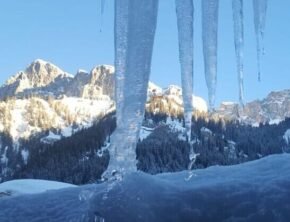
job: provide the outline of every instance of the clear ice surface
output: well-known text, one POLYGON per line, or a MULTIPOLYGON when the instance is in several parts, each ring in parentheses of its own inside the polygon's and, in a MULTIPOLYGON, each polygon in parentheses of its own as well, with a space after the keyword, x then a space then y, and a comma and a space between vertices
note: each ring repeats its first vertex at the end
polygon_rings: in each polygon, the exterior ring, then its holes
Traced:
POLYGON ((239 96, 239 101, 241 106, 243 106, 244 102, 244 84, 243 80, 244 70, 243 56, 244 40, 244 26, 243 21, 244 17, 243 8, 243 0, 232 0, 233 17, 234 27, 234 39, 235 47, 236 59, 238 76, 239 96))
POLYGON ((258 76, 258 80, 261 81, 261 54, 264 53, 264 49, 263 44, 265 28, 266 18, 267 6, 268 0, 253 0, 254 20, 255 31, 256 37, 257 56, 258 76))
POLYGON ((217 81, 217 44, 218 22, 218 18, 219 0, 202 0, 202 35, 203 43, 204 65, 206 82, 208 90, 209 110, 211 112, 213 111, 215 102, 216 87, 217 81))

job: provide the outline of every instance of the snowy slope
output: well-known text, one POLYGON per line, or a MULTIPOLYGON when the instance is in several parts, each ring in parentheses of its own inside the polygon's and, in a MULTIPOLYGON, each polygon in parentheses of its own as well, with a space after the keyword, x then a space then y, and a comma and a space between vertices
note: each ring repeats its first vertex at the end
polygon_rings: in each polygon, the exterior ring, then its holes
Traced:
POLYGON ((75 185, 59 182, 43 180, 29 179, 22 179, 20 180, 14 180, 6 182, 0 184, 0 194, 6 194, 10 196, 12 196, 24 194, 36 194, 48 191, 49 190, 55 190, 73 187, 77 187, 75 185))
POLYGON ((0 101, 0 110, 8 110, 9 114, 3 116, 0 120, 0 132, 8 132, 16 143, 21 138, 28 138, 32 135, 49 129, 58 129, 62 131, 62 136, 70 136, 72 132, 72 126, 74 122, 77 125, 79 129, 91 126, 95 120, 113 110, 113 103, 109 98, 105 97, 95 100, 73 97, 65 97, 58 99, 48 101, 40 98, 18 99, 8 102, 0 101), (7 125, 4 127, 4 122, 7 125))
MULTIPOLYGON (((150 111, 157 112, 164 112, 170 114, 168 115, 173 115, 177 113, 182 113, 183 111, 183 106, 182 91, 181 87, 180 87, 176 85, 169 85, 169 86, 162 89, 162 88, 150 82, 149 84, 148 93, 148 101, 146 107, 150 109, 154 109, 150 111), (161 102, 162 106, 158 105, 156 108, 156 104, 160 104, 161 102)), ((207 109, 208 110, 206 101, 202 98, 194 95, 192 97, 192 103, 195 110, 201 112, 207 112, 207 109)))
POLYGON ((189 221, 216 222, 224 221, 229 222, 288 222, 290 218, 290 160, 290 154, 280 154, 271 156, 255 161, 239 165, 224 167, 217 166, 202 170, 197 170, 189 182, 185 181, 188 172, 183 172, 171 174, 163 174, 155 176, 145 174, 140 172, 129 175, 121 182, 107 186, 106 184, 90 185, 58 191, 52 191, 36 195, 28 195, 11 198, 5 198, 0 201, 0 222, 10 221, 92 221, 96 219, 104 218, 105 222, 126 221, 174 222, 179 221, 185 222, 189 221))

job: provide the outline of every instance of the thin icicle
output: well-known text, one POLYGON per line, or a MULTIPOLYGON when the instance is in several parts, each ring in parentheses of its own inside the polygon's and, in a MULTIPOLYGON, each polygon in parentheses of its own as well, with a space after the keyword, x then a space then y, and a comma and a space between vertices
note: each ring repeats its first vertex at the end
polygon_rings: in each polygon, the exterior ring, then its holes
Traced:
POLYGON ((100 32, 102 32, 103 23, 103 19, 105 8, 105 0, 101 0, 101 21, 100 28, 100 32))
POLYGON ((208 89, 209 105, 209 111, 212 112, 214 108, 215 100, 216 89, 217 79, 217 44, 218 22, 218 16, 219 0, 202 0, 202 26, 203 48, 204 60, 205 72, 205 76, 208 89))
POLYGON ((243 58, 244 38, 244 26, 243 21, 244 17, 243 12, 243 0, 232 0, 233 15, 234 27, 234 36, 235 48, 237 67, 238 76, 239 94, 239 101, 241 106, 243 107, 244 103, 244 85, 243 81, 244 69, 243 58))
POLYGON ((104 14, 105 6, 105 0, 101 0, 101 14, 103 15, 104 14))
POLYGON ((191 124, 193 107, 192 104, 193 82, 193 17, 194 11, 193 0, 175 0, 176 7, 177 21, 178 28, 179 46, 179 58, 181 66, 182 91, 184 111, 185 125, 186 131, 186 135, 189 141, 191 138, 191 124))
MULTIPOLYGON (((111 145, 110 149, 111 153, 109 166, 107 170, 107 174, 112 174, 117 171, 119 174, 123 175, 124 173, 131 172, 136 170, 136 147, 142 122, 144 116, 146 97, 147 99, 147 90, 151 66, 151 62, 158 10, 158 0, 128 0, 128 30, 126 50, 126 58, 121 60, 126 62, 124 84, 127 86, 125 90, 123 86, 123 95, 124 97, 120 119, 127 120, 122 122, 121 126, 117 126, 114 134, 111 139, 111 145)), ((116 17, 116 24, 122 22, 119 17, 116 17)), ((115 0, 118 1, 122 1, 125 5, 124 0, 115 0)))
POLYGON ((261 54, 264 54, 264 45, 263 47, 264 35, 265 30, 266 16, 268 0, 253 0, 254 20, 255 31, 256 35, 257 52, 257 56, 258 76, 258 80, 261 81, 261 54))

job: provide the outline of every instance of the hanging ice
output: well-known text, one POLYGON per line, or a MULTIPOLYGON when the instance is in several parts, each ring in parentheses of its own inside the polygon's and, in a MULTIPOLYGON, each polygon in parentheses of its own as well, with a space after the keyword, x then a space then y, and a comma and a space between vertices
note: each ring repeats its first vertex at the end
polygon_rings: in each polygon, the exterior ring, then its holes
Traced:
POLYGON ((103 19, 105 8, 105 0, 101 0, 101 11, 100 9, 101 13, 101 20, 100 18, 101 22, 100 27, 100 32, 102 32, 103 23, 103 19))
MULTIPOLYGON (((111 139, 110 156, 110 162, 106 174, 111 174, 116 171, 122 174, 125 172, 136 171, 136 147, 144 114, 150 70, 154 39, 157 19, 158 7, 158 0, 115 0, 116 5, 119 6, 121 1, 124 8, 127 3, 128 11, 128 20, 124 17, 116 17, 116 27, 121 26, 122 22, 127 22, 128 28, 127 43, 123 49, 127 52, 122 54, 126 58, 121 58, 121 61, 125 61, 125 76, 124 81, 123 94, 124 97, 121 114, 121 125, 117 126, 114 134, 111 139)), ((117 33, 114 38, 120 37, 117 33)))
POLYGON ((103 16, 104 12, 105 4, 105 0, 101 0, 101 13, 103 16))
POLYGON ((182 86, 182 91, 184 111, 185 124, 186 132, 188 140, 192 139, 191 138, 191 123, 193 107, 192 104, 193 82, 193 12, 194 14, 193 0, 175 0, 176 7, 177 23, 178 27, 179 47, 179 58, 181 66, 182 86))
POLYGON ((209 112, 213 111, 214 106, 215 102, 215 98, 217 79, 217 43, 218 21, 218 16, 219 0, 202 0, 202 26, 203 48, 204 60, 205 72, 205 76, 208 89, 209 105, 209 112))
POLYGON ((126 70, 126 56, 128 45, 128 14, 129 0, 124 0, 120 1, 115 1, 115 87, 115 92, 116 112, 117 126, 121 126, 123 103, 124 81, 126 70))
POLYGON ((239 95, 239 101, 241 106, 243 106, 244 102, 244 88, 243 77, 244 73, 243 64, 243 58, 244 38, 244 34, 243 13, 243 0, 232 0, 233 17, 234 25, 234 36, 235 48, 237 67, 238 75, 239 95))
POLYGON ((253 0, 254 18, 255 34, 256 32, 257 55, 258 75, 258 79, 260 82, 261 78, 261 53, 264 52, 263 44, 265 27, 266 17, 267 6, 268 0, 253 0))

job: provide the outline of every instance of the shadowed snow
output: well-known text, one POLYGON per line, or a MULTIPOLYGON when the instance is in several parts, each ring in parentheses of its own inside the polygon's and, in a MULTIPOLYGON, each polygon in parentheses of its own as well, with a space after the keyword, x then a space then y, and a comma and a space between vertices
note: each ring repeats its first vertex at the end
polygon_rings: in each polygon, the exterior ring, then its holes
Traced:
POLYGON ((96 214, 105 219, 105 222, 126 221, 143 221, 158 222, 195 221, 202 222, 237 221, 270 222, 277 221, 286 222, 290 220, 290 154, 281 154, 268 157, 255 161, 239 165, 224 167, 216 166, 201 170, 196 170, 194 175, 188 183, 183 179, 187 176, 187 172, 171 173, 152 176, 139 172, 128 175, 121 181, 109 186, 105 183, 96 185, 90 185, 47 192, 36 195, 25 195, 13 198, 5 197, 0 200, 0 222, 13 221, 92 221, 96 214))

